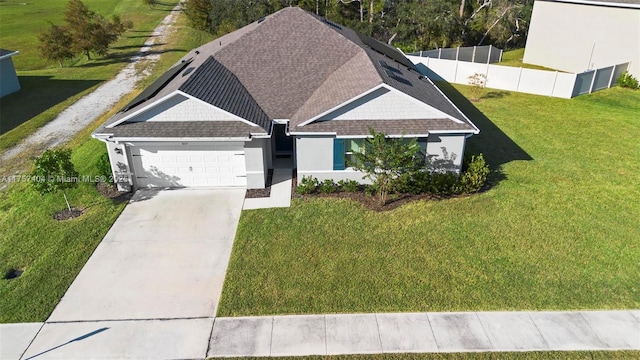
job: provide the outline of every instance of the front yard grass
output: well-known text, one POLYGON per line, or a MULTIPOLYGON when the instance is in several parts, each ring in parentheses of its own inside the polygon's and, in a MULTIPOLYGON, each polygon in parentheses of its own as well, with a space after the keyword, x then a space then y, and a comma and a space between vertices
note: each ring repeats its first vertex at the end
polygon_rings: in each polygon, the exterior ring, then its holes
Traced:
POLYGON ((618 309, 638 308, 640 304, 639 274, 640 220, 640 143, 636 140, 640 130, 640 92, 616 88, 569 100, 506 92, 488 92, 475 109, 461 96, 469 90, 466 86, 442 87, 469 114, 483 132, 469 140, 468 149, 473 152, 483 152, 493 170, 488 191, 473 196, 439 201, 418 201, 384 213, 373 212, 352 201, 335 199, 294 199, 290 208, 246 211, 242 214, 217 316, 321 313, 441 311, 618 309))
MULTIPOLYGON (((7 164, 0 164, 0 300, 0 323, 21 322, 40 322, 45 321, 87 260, 122 210, 126 204, 112 201, 104 197, 97 192, 93 183, 84 182, 67 193, 71 206, 85 209, 84 215, 71 220, 57 221, 52 218, 54 213, 66 207, 62 194, 54 193, 41 196, 26 183, 6 183, 16 173, 2 168, 7 164), (4 277, 11 269, 24 270, 20 277, 9 280, 4 277)), ((104 143, 90 138, 91 131, 131 100, 147 85, 164 72, 184 54, 186 50, 165 53, 157 63, 153 74, 142 81, 137 92, 125 96, 113 109, 76 135, 66 146, 73 149, 72 160, 80 175, 96 176, 95 162, 106 149, 104 143)), ((176 49, 190 49, 198 46, 210 39, 210 35, 186 27, 185 15, 180 15, 167 46, 176 49)), ((21 155, 15 168, 20 169, 19 176, 31 167, 28 155, 21 155)), ((51 110, 54 117, 58 112, 51 110)))

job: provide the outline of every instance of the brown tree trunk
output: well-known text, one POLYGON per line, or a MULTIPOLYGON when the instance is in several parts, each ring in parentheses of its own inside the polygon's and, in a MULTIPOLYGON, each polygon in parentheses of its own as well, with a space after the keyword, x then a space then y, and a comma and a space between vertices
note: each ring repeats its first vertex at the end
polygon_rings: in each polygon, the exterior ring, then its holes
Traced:
POLYGON ((459 10, 459 17, 462 18, 463 18, 464 14, 464 10, 466 3, 466 1, 465 0, 461 0, 461 4, 459 10))
POLYGON ((370 9, 369 10, 369 23, 373 23, 374 15, 374 2, 373 0, 369 0, 370 9))
POLYGON ((365 21, 362 19, 364 19, 363 14, 363 0, 361 0, 359 1, 360 9, 360 22, 361 22, 365 21))

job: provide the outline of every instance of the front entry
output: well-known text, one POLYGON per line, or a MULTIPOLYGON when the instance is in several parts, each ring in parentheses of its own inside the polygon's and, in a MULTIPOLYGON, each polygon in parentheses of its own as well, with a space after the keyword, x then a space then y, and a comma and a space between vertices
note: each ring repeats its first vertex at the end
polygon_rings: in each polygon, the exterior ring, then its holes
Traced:
POLYGON ((286 131, 287 124, 274 124, 275 146, 276 157, 290 157, 293 153, 293 139, 291 136, 287 136, 286 131))

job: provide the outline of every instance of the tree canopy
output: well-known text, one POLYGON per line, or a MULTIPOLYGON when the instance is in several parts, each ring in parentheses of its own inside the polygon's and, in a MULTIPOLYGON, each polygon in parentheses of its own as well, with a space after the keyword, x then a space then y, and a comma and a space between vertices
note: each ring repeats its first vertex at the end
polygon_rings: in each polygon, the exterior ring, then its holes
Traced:
POLYGON ((287 6, 296 6, 352 28, 386 43, 391 43, 405 51, 427 50, 432 48, 491 44, 503 48, 524 47, 534 0, 357 0, 186 0, 186 13, 193 26, 219 36, 239 28, 287 6))
POLYGON ((79 54, 84 54, 89 61, 92 52, 100 56, 107 55, 109 48, 127 28, 134 26, 128 21, 123 22, 117 15, 110 21, 91 10, 81 0, 70 0, 67 4, 64 16, 65 26, 59 26, 52 23, 49 29, 42 32, 39 36, 40 43, 39 49, 43 57, 51 60, 58 61, 61 67, 63 60, 72 58, 79 54))

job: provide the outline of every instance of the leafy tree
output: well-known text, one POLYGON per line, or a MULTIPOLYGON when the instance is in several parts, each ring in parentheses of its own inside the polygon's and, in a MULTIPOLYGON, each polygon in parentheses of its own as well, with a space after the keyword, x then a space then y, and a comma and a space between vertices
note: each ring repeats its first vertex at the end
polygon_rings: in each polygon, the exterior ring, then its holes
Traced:
POLYGON ((64 19, 67 24, 67 28, 71 35, 72 40, 72 44, 71 48, 74 53, 84 53, 89 61, 92 52, 102 56, 106 55, 111 44, 115 42, 120 35, 125 31, 126 27, 117 16, 112 23, 102 16, 92 11, 80 0, 70 0, 67 4, 67 9, 64 15, 64 19))
POLYGON ((41 157, 35 159, 35 167, 31 174, 34 181, 31 183, 36 190, 42 194, 58 191, 62 191, 68 210, 72 211, 66 195, 65 190, 76 187, 78 184, 77 180, 79 175, 71 161, 71 149, 56 149, 54 150, 46 150, 41 157))
POLYGON ((380 133, 370 128, 369 130, 371 137, 366 139, 365 143, 362 150, 353 153, 355 160, 348 164, 356 170, 362 171, 366 174, 363 178, 368 179, 372 181, 377 191, 381 205, 385 204, 389 193, 395 182, 403 174, 415 171, 424 166, 425 163, 424 158, 420 153, 420 148, 415 137, 408 142, 402 138, 397 139, 387 137, 384 133, 380 133))
POLYGON ((468 77, 468 83, 472 88, 471 101, 480 101, 481 96, 486 85, 487 79, 486 74, 480 73, 474 73, 468 77))
MULTIPOLYGON (((214 6, 214 2, 209 0, 187 0, 184 5, 184 12, 189 20, 193 28, 200 30, 211 31, 211 14, 214 6)), ((220 3, 223 1, 216 1, 216 3, 220 3)))
POLYGON ((41 55, 48 60, 57 61, 61 68, 63 65, 63 61, 74 57, 74 53, 71 49, 72 43, 72 38, 67 28, 51 23, 49 29, 40 33, 38 37, 40 44, 38 47, 41 55))

